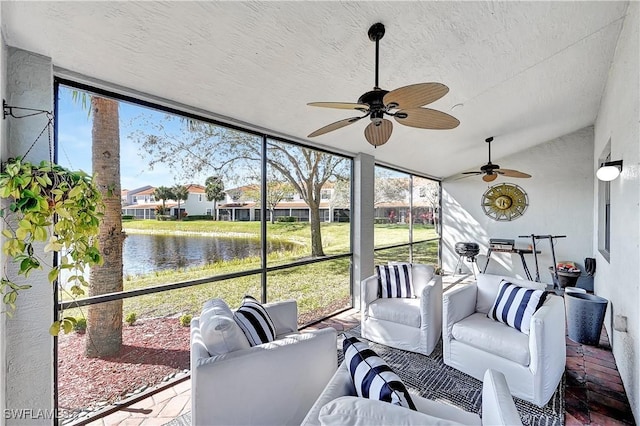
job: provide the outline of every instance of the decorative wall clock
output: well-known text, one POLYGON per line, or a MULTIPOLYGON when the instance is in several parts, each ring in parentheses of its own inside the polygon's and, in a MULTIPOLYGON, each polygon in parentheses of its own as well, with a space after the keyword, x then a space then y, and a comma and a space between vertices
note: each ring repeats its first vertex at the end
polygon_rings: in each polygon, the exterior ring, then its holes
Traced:
POLYGON ((508 183, 502 183, 490 187, 483 195, 481 205, 483 210, 486 215, 497 221, 511 221, 523 215, 528 205, 528 197, 525 191, 517 185, 508 183))

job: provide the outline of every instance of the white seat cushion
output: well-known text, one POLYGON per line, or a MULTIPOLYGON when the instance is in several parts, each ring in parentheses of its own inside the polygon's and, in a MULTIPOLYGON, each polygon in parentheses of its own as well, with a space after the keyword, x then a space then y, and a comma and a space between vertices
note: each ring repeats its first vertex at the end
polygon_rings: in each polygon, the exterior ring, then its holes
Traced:
POLYGON ((421 324, 420 299, 416 298, 382 298, 374 301, 369 305, 368 312, 369 317, 377 319, 384 320, 409 326, 419 328, 421 324))
POLYGON ((452 329, 452 335, 457 340, 479 349, 513 361, 524 366, 528 366, 530 361, 529 344, 529 337, 515 329, 504 324, 493 320, 481 313, 475 313, 455 324, 452 329))

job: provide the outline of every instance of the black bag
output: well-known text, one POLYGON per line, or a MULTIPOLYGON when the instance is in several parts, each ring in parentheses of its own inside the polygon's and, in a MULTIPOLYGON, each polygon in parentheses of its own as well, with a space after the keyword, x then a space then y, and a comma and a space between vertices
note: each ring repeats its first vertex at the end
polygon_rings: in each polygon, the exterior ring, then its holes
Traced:
POLYGON ((585 268, 587 275, 592 276, 593 276, 596 270, 596 259, 594 258, 585 258, 585 268))

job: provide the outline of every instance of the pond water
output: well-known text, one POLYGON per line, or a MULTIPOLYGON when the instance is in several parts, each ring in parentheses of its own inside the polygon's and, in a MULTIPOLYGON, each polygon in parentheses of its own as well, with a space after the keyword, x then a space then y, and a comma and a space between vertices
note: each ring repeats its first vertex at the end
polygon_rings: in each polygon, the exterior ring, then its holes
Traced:
MULTIPOLYGON (((141 275, 164 270, 202 266, 216 261, 247 258, 260 255, 260 240, 256 238, 183 235, 128 234, 125 240, 123 252, 123 275, 141 275)), ((276 241, 269 241, 267 247, 268 253, 286 251, 293 249, 293 244, 276 241)))

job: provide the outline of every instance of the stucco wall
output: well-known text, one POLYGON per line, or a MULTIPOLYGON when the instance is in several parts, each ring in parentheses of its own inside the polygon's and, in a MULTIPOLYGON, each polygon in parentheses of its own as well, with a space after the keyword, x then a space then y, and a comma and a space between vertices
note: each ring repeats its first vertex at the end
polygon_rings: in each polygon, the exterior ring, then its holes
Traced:
MULTIPOLYGON (((585 257, 593 257, 592 247, 593 199, 593 128, 589 127, 541 144, 512 156, 491 160, 505 168, 514 169, 531 174, 532 178, 520 179, 500 177, 488 185, 478 176, 443 182, 443 264, 445 271, 452 272, 459 258, 454 250, 455 243, 461 241, 473 241, 480 245, 482 255, 487 253, 489 238, 514 238, 517 247, 526 248, 531 242, 530 238, 517 238, 521 235, 566 235, 566 238, 556 240, 555 251, 557 260, 571 260, 582 264, 585 257), (488 187, 503 182, 515 183, 527 192, 529 205, 523 216, 511 221, 496 221, 485 215, 481 207, 481 197, 488 187)), ((492 256, 487 272, 525 277, 521 261, 518 255, 497 253, 492 256)), ((553 264, 548 240, 539 240, 538 245, 540 252, 538 260, 541 281, 551 284, 552 278, 547 268, 553 264)), ((499 152, 499 144, 508 144, 508 137, 495 137, 492 152, 499 152)), ((526 255, 528 267, 535 280, 535 262, 533 256, 526 255)), ((480 268, 484 266, 484 256, 479 256, 478 261, 480 268)))
MULTIPOLYGON (((639 102, 640 84, 639 47, 640 3, 631 2, 622 29, 595 125, 594 159, 598 160, 609 140, 611 145, 611 159, 624 161, 622 175, 611 183, 611 244, 609 262, 598 253, 595 280, 595 293, 610 300, 605 323, 611 341, 616 362, 624 383, 636 420, 640 418, 640 318, 638 314, 640 277, 640 249, 638 245, 640 238, 640 134, 639 125, 640 111, 639 102), (613 330, 613 318, 618 315, 627 317, 627 332, 613 330)), ((593 241, 594 251, 598 248, 597 233, 593 241)), ((593 227, 597 229, 599 219, 596 215, 593 227)), ((598 212, 597 198, 593 209, 598 212)), ((598 190, 597 182, 593 189, 598 190)))
MULTIPOLYGON (((6 318, 5 314, 0 313, 0 413, 4 413, 6 405, 6 384, 6 348, 5 325, 6 318)), ((6 95, 6 64, 7 48, 4 39, 4 32, 0 30, 0 94, 3 100, 6 95)), ((5 120, 0 120, 0 160, 6 158, 7 149, 6 138, 6 131, 5 120)), ((0 251, 0 264, 4 264, 5 256, 0 251)), ((0 24, 2 21, 2 2, 0 2, 0 24)), ((0 245, 5 242, 0 236, 0 245)))
MULTIPOLYGON (((53 424, 49 417, 53 408, 53 340, 48 331, 53 319, 53 290, 47 279, 47 270, 32 272, 27 282, 33 287, 23 292, 17 302, 17 309, 12 318, 5 318, 3 341, 6 346, 6 355, 2 368, 6 382, 5 408, 14 414, 2 413, 7 425, 24 425, 53 424)), ((6 60, 6 100, 9 105, 49 110, 53 108, 52 64, 50 59, 13 48, 8 48, 6 60)), ((47 118, 42 115, 19 119, 9 117, 4 119, 9 143, 7 147, 9 156, 24 155, 47 123, 47 118)), ((35 144, 26 159, 37 162, 49 158, 49 142, 45 136, 35 144)), ((15 269, 9 265, 9 274, 15 273, 15 269)), ((26 284, 27 280, 14 280, 26 284)))

